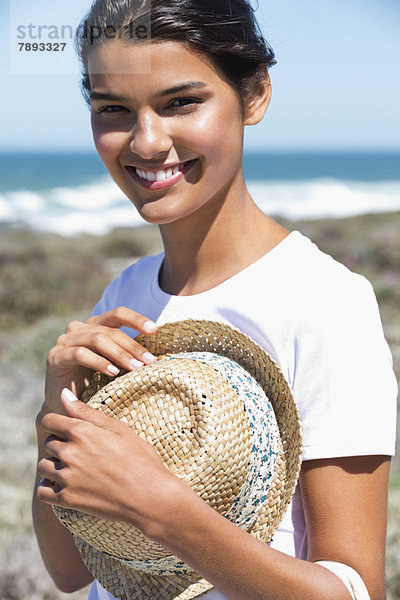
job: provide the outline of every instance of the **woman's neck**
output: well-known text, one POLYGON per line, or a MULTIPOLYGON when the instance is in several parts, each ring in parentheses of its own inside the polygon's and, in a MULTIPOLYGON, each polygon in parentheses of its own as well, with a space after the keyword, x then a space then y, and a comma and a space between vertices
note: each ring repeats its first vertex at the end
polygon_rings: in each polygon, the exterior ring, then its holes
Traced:
POLYGON ((160 275, 160 286, 166 292, 173 295, 194 295, 212 288, 233 276, 260 258, 278 244, 288 235, 289 231, 264 214, 256 205, 244 184, 243 194, 239 197, 228 199, 218 205, 214 200, 196 213, 181 221, 159 226, 165 249, 165 259, 160 275))

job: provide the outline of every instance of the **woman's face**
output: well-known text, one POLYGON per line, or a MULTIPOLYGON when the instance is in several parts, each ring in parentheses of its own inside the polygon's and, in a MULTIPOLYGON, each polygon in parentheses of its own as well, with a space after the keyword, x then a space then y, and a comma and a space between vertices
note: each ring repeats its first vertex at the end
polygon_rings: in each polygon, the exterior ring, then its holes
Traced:
POLYGON ((189 216, 211 200, 226 198, 227 193, 234 193, 240 183, 244 124, 240 104, 231 86, 222 79, 207 59, 177 42, 148 43, 128 46, 115 41, 91 51, 88 62, 92 99, 92 128, 97 151, 115 181, 133 203, 143 218, 151 223, 165 224, 189 216), (147 74, 134 73, 151 58, 151 72, 147 74))

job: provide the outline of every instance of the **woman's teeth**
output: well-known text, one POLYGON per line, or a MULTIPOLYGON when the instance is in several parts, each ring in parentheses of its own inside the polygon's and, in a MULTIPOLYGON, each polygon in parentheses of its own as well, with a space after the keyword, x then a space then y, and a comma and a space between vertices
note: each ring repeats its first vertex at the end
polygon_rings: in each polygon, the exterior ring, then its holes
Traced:
POLYGON ((143 169, 135 169, 137 174, 143 179, 150 181, 161 181, 169 178, 177 174, 180 169, 184 166, 184 162, 183 164, 178 165, 173 168, 168 168, 170 169, 163 170, 156 172, 147 171, 143 169))

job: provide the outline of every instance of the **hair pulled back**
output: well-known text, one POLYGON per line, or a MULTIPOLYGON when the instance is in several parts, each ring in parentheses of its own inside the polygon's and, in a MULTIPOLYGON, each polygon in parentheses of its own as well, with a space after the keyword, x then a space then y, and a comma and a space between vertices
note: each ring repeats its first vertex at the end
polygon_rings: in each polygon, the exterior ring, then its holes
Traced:
POLYGON ((81 89, 86 102, 90 103, 90 84, 87 65, 88 54, 95 45, 111 41, 105 36, 97 35, 94 40, 87 31, 106 32, 112 29, 121 31, 120 40, 125 43, 138 43, 123 33, 131 30, 140 23, 146 22, 150 25, 151 41, 176 41, 184 44, 189 48, 205 55, 236 92, 243 109, 245 104, 261 94, 266 77, 266 70, 276 63, 274 52, 262 35, 249 0, 94 0, 90 9, 79 25, 75 40, 75 45, 82 67, 81 89))

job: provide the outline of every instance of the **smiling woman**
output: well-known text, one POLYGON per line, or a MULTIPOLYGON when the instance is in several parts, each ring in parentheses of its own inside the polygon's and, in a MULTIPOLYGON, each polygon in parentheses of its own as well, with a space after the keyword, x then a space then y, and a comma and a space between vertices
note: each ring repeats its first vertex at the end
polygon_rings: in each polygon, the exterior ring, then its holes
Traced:
MULTIPOLYGON (((87 322, 71 322, 48 355, 45 401, 37 420, 39 459, 34 501, 34 525, 46 565, 60 589, 71 592, 94 580, 89 600, 179 600, 201 597, 217 600, 385 599, 384 568, 388 472, 394 445, 396 383, 371 284, 327 256, 298 231, 291 232, 259 210, 250 194, 242 172, 244 127, 260 123, 268 108, 271 92, 268 70, 275 62, 273 52, 261 35, 248 0, 96 0, 78 31, 77 46, 82 64, 82 92, 91 109, 91 123, 96 149, 114 180, 144 219, 159 226, 165 251, 130 266, 107 288, 87 322), (261 351, 279 371, 285 392, 277 394, 282 401, 293 393, 303 430, 303 462, 297 487, 283 490, 289 508, 280 516, 272 539, 259 537, 249 526, 239 527, 209 505, 182 480, 165 468, 157 452, 123 423, 109 419, 78 400, 95 370, 99 372, 92 386, 98 385, 99 377, 119 376, 121 370, 136 371, 139 380, 156 361, 164 324, 171 323, 173 354, 179 337, 182 351, 197 344, 202 335, 179 333, 199 322, 213 322, 205 340, 213 353, 221 353, 221 322, 247 335, 251 358, 243 356, 232 338, 225 348, 246 366, 261 351), (125 523, 140 531, 156 554, 144 564, 123 560, 75 538, 62 527, 51 510, 51 505, 73 509, 95 517, 125 523), (157 577, 173 565, 173 591, 157 588, 157 577), (117 39, 99 35, 88 37, 84 31, 124 31, 117 39), (148 23, 152 39, 138 39, 130 34, 148 23), (139 331, 147 336, 135 339, 139 331)), ((299 435, 298 428, 285 442, 280 458, 283 472, 289 472, 288 453, 295 450, 299 435)), ((274 381, 264 369, 261 379, 276 397, 274 381)), ((259 493, 253 504, 264 509, 268 494, 259 493)), ((162 401, 159 407, 167 424, 167 410, 162 401)), ((285 411, 276 410, 276 419, 285 419, 285 411)))
POLYGON ((199 210, 202 206, 209 212, 208 202, 212 200, 213 210, 222 202, 228 210, 225 191, 228 187, 237 198, 246 196, 240 167, 242 158, 244 125, 257 122, 262 118, 268 103, 269 91, 267 78, 264 93, 243 118, 239 98, 229 83, 222 79, 214 66, 201 55, 181 43, 169 41, 155 41, 151 43, 129 46, 121 43, 105 44, 90 51, 87 60, 90 79, 93 135, 98 152, 113 178, 135 206, 145 220, 161 225, 197 213, 197 218, 203 219, 199 210), (152 77, 147 74, 137 74, 135 66, 147 61, 151 63, 152 77), (132 74, 114 75, 127 67, 132 74))

